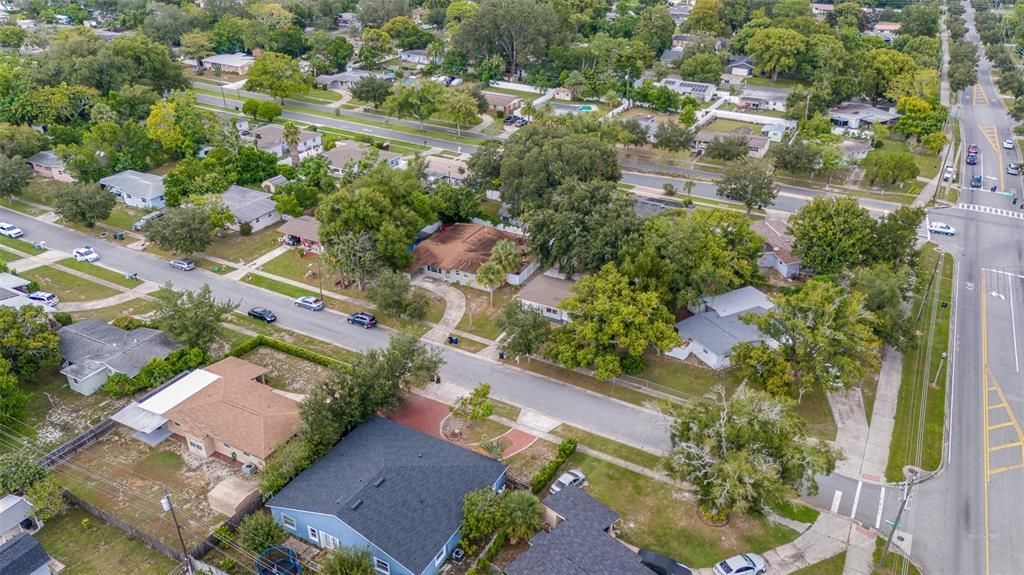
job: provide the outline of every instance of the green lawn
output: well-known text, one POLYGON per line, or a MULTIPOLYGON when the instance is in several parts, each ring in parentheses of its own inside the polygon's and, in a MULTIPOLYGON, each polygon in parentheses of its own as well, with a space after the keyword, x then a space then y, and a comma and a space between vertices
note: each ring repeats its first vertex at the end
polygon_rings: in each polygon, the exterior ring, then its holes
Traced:
POLYGON ((915 328, 922 335, 913 342, 913 347, 905 353, 894 428, 886 475, 888 481, 900 481, 904 479, 902 469, 905 465, 916 464, 917 443, 923 440, 920 467, 927 470, 936 470, 941 463, 945 417, 946 363, 942 356, 948 349, 954 263, 951 255, 943 254, 941 276, 937 274, 929 287, 929 281, 939 256, 930 243, 922 251, 916 276, 921 279, 915 289, 911 318, 921 317, 915 328), (933 341, 929 355, 927 346, 930 333, 933 341), (923 414, 921 408, 923 396, 927 403, 923 414), (924 438, 920 437, 922 418, 924 438))
POLYGON ((815 522, 820 514, 818 510, 798 502, 791 500, 787 500, 772 507, 772 510, 779 515, 792 520, 810 524, 815 522))
MULTIPOLYGON (((658 400, 651 395, 622 385, 616 385, 610 381, 600 381, 593 377, 537 359, 530 361, 523 358, 517 366, 522 369, 554 379, 560 382, 578 387, 636 405, 649 407, 657 404, 658 400)), ((509 358, 505 362, 511 365, 516 365, 514 359, 509 358)))
POLYGON ((471 287, 453 284, 457 288, 466 296, 466 312, 456 328, 481 337, 493 340, 502 332, 496 321, 502 307, 516 295, 513 287, 505 286, 496 290, 493 295, 493 305, 491 301, 491 295, 486 291, 471 287))
POLYGON ((657 384, 651 388, 676 395, 688 400, 698 400, 710 393, 713 387, 719 384, 723 385, 730 394, 738 388, 741 383, 735 370, 729 369, 717 371, 688 363, 654 353, 647 353, 644 358, 647 364, 646 369, 635 377, 657 384))
POLYGON ((6 263, 9 262, 14 261, 21 258, 21 256, 5 250, 0 250, 0 262, 6 263))
POLYGON ((152 301, 140 298, 136 298, 114 306, 91 310, 72 312, 72 316, 78 321, 89 318, 99 319, 109 322, 121 316, 140 316, 146 314, 155 310, 156 306, 152 301))
POLYGON ((912 153, 914 160, 918 165, 920 170, 920 176, 931 179, 937 175, 941 167, 942 159, 938 154, 924 153, 919 153, 911 149, 908 143, 891 140, 883 140, 884 144, 881 150, 890 151, 908 152, 912 153))
POLYGON ((222 264, 203 258, 194 257, 193 260, 197 267, 206 270, 211 271, 219 275, 224 275, 233 271, 235 271, 236 268, 222 264))
POLYGON ((32 255, 41 253, 33 247, 33 242, 26 241, 21 239, 10 238, 6 236, 0 236, 0 244, 4 245, 24 253, 32 255))
POLYGON ((243 261, 247 263, 269 252, 278 246, 278 240, 282 235, 276 231, 277 226, 271 225, 246 237, 235 231, 227 232, 223 238, 218 238, 204 251, 205 255, 219 258, 233 263, 243 261))
POLYGON ((499 212, 501 208, 501 204, 502 203, 488 200, 483 200, 480 202, 481 216, 482 218, 492 222, 492 223, 496 223, 500 222, 499 212))
POLYGON ((841 575, 844 569, 846 557, 846 551, 843 552, 830 558, 793 572, 792 575, 841 575))
POLYGON ((134 223, 147 212, 146 211, 127 207, 119 204, 113 210, 109 218, 102 222, 111 226, 125 230, 131 230, 134 223))
POLYGON ((751 130, 754 135, 760 135, 760 126, 752 123, 721 118, 717 118, 705 127, 710 131, 729 132, 742 128, 747 128, 751 130))
POLYGON ((884 550, 886 540, 881 536, 876 539, 876 548, 874 554, 874 562, 876 566, 871 575, 896 575, 904 573, 903 568, 907 568, 906 575, 922 575, 921 571, 914 564, 891 548, 887 556, 883 565, 877 566, 884 550))
POLYGON ((135 575, 167 575, 178 563, 163 555, 80 509, 72 508, 62 516, 48 521, 35 537, 51 556, 67 566, 64 575, 106 575, 114 573, 131 573, 135 575), (89 528, 85 529, 81 523, 88 518, 89 528))
POLYGON ((63 260, 58 261, 57 264, 124 287, 131 288, 137 287, 143 283, 139 280, 126 279, 123 273, 118 272, 86 262, 80 262, 71 257, 63 260))
POLYGON ((629 544, 663 553, 693 568, 708 567, 726 557, 742 552, 760 553, 791 541, 798 536, 796 532, 758 517, 750 517, 733 514, 728 525, 720 528, 709 526, 701 520, 694 500, 673 486, 577 452, 570 459, 565 468, 580 468, 587 476, 589 493, 622 516, 619 537, 629 544))
POLYGON ((517 420, 521 411, 520 408, 497 400, 491 399, 490 401, 494 406, 494 411, 492 415, 504 417, 513 421, 517 420))
POLYGON ((664 466, 665 461, 663 457, 648 452, 574 427, 563 423, 550 432, 553 434, 565 438, 571 437, 576 438, 579 444, 648 469, 661 470, 664 466))
POLYGON ((17 198, 5 197, 0 199, 0 205, 7 208, 32 216, 36 216, 46 212, 45 211, 17 198))
POLYGON ((502 88, 491 86, 485 87, 481 85, 481 90, 491 92, 515 96, 523 98, 524 101, 531 101, 542 96, 543 94, 535 92, 523 91, 512 89, 502 88))
POLYGON ((796 80, 780 77, 773 82, 770 78, 758 76, 748 76, 745 81, 747 85, 756 86, 774 87, 779 88, 794 88, 803 87, 802 83, 796 80))
POLYGON ((51 267, 39 267, 20 274, 24 278, 37 283, 41 290, 51 292, 58 296, 63 302, 77 302, 97 300, 116 295, 117 291, 108 287, 51 267))

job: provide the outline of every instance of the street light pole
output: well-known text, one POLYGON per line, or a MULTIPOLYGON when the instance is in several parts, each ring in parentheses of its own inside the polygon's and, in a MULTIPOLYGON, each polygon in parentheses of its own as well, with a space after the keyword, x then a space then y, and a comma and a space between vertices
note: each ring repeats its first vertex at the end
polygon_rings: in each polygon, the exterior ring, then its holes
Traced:
POLYGON ((162 507, 165 512, 170 511, 175 525, 183 553, 188 572, 191 575, 194 573, 193 565, 183 538, 181 526, 177 519, 175 511, 172 503, 170 494, 164 485, 164 496, 161 500, 162 507))
POLYGON ((902 501, 894 523, 892 527, 882 554, 877 565, 879 566, 883 565, 892 543, 896 530, 899 526, 902 515, 910 499, 911 493, 918 477, 917 471, 915 471, 907 486, 906 493, 902 501))

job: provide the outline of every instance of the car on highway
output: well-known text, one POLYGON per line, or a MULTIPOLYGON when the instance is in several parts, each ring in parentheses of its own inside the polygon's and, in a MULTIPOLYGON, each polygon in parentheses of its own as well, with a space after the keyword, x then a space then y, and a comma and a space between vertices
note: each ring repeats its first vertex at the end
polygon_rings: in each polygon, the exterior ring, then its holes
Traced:
POLYGON ((971 189, 972 188, 981 188, 982 184, 982 177, 979 175, 975 175, 977 176, 972 177, 970 184, 971 189))
POLYGON ((713 570, 715 575, 762 575, 767 572, 768 565, 764 558, 759 555, 752 553, 746 553, 737 555, 716 564, 713 570))
POLYGON ((8 223, 0 223, 0 235, 12 238, 18 238, 24 235, 23 231, 18 227, 8 223))
POLYGON ((977 153, 969 153, 966 158, 965 162, 969 165, 977 165, 979 157, 977 153))
POLYGON ((946 164, 943 177, 944 181, 949 181, 953 179, 954 171, 952 165, 946 164))
POLYGON ((278 317, 270 310, 263 307, 254 307, 249 310, 247 314, 250 318, 261 320, 267 323, 273 323, 278 317))
POLYGON ((1015 163, 1010 163, 1007 167, 1006 173, 1010 175, 1021 175, 1021 166, 1015 163))
POLYGON ((1014 147, 1014 141, 1011 139, 1007 139, 1002 141, 1002 147, 1005 149, 1013 149, 1014 147))
POLYGON ((137 231, 141 231, 150 221, 163 217, 163 212, 159 211, 155 211, 150 213, 143 216, 132 225, 133 230, 137 231))
POLYGON ((929 231, 936 234, 952 236, 956 234, 956 229, 953 227, 941 222, 930 222, 928 228, 929 231))
POLYGON ((373 315, 366 312, 358 312, 348 316, 347 320, 348 324, 359 325, 366 329, 374 328, 377 324, 377 320, 373 315))
POLYGON ((319 311, 324 309, 325 305, 324 301, 312 296, 304 296, 297 298, 294 302, 297 307, 307 309, 311 311, 319 311))
POLYGON ((27 298, 32 301, 41 303, 53 307, 57 306, 59 304, 59 300, 57 296, 49 292, 41 291, 35 291, 27 295, 27 298))
POLYGON ((100 257, 98 253, 93 250, 90 246, 84 246, 84 247, 73 250, 73 256, 76 261, 81 262, 87 262, 91 263, 97 261, 100 257))
POLYGON ((580 469, 574 469, 564 473, 553 483, 549 489, 549 493, 554 494, 569 486, 582 487, 587 479, 585 475, 580 469))
POLYGON ((193 260, 186 258, 181 258, 179 259, 172 260, 169 264, 171 268, 176 269, 183 271, 190 271, 195 270, 196 266, 193 260))
POLYGON ((970 144, 972 145, 969 145, 967 150, 968 154, 977 154, 979 150, 978 146, 974 144, 970 144))

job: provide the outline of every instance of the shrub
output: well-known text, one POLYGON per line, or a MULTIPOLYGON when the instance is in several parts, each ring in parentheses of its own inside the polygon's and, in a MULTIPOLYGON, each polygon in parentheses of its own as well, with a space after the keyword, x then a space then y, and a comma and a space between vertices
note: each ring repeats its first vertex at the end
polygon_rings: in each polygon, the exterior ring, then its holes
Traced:
POLYGON ((71 314, 67 312, 58 312, 54 314, 54 319, 63 326, 71 325, 74 321, 74 320, 71 314))
POLYGON ((553 480, 558 471, 565 462, 575 453, 577 446, 577 442, 575 438, 567 438, 560 443, 556 457, 548 463, 531 478, 531 490, 536 494, 540 493, 549 482, 553 480))
POLYGON ((40 289, 38 283, 34 281, 30 281, 25 287, 25 290, 27 293, 31 293, 35 291, 39 291, 40 289))
POLYGON ((237 570, 238 564, 235 559, 228 557, 219 562, 218 568, 223 571, 230 574, 235 572, 237 570))
POLYGON ((27 499, 32 503, 35 515, 39 520, 44 522, 63 514, 67 507, 67 502, 64 497, 64 489, 55 477, 51 475, 36 482, 25 490, 27 499))
POLYGON ((292 344, 261 335, 257 335, 245 341, 231 349, 225 356, 240 357, 261 346, 265 346, 301 359, 309 361, 325 367, 332 368, 347 364, 326 356, 300 347, 292 344))
POLYGON ((251 235, 253 231, 252 226, 249 222, 243 222, 239 224, 239 232, 241 236, 247 236, 251 235))
POLYGON ((22 492, 47 476, 47 471, 28 454, 21 451, 0 455, 0 492, 7 493, 22 492))
POLYGON ((140 391, 150 389, 159 385, 182 372, 194 369, 207 362, 208 356, 205 351, 197 348, 184 348, 171 353, 165 359, 153 358, 144 366, 135 377, 130 377, 117 373, 109 377, 103 388, 105 392, 116 397, 124 397, 132 395, 140 391))
POLYGON ((297 437, 289 441, 275 451, 262 470, 260 478, 260 490, 265 499, 276 493, 314 462, 316 458, 312 456, 312 449, 305 437, 297 437))
POLYGON ((239 540, 242 546, 255 553, 260 553, 269 547, 282 544, 288 536, 283 529, 269 513, 258 512, 246 516, 241 522, 238 530, 239 540))
POLYGON ((147 325, 145 321, 126 315, 121 315, 114 319, 110 324, 124 330, 130 331, 147 325))
POLYGON ((629 375, 635 375, 641 373, 646 368, 646 364, 641 356, 635 355, 627 355, 622 358, 622 367, 624 372, 629 375))
POLYGON ((218 544, 222 547, 228 547, 235 537, 230 525, 223 523, 214 530, 213 534, 218 544))

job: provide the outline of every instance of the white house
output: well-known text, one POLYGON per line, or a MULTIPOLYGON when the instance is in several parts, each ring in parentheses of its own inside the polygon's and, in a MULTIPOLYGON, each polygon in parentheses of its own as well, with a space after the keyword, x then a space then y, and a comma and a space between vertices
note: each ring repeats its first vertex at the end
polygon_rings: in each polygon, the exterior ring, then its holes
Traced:
POLYGON ((558 270, 552 269, 528 281, 516 296, 524 309, 531 309, 551 320, 564 323, 570 321, 569 314, 560 308, 561 302, 572 294, 575 281, 570 279, 565 279, 558 270))
POLYGON ((726 73, 736 76, 740 76, 744 77, 753 75, 755 66, 750 58, 744 55, 735 55, 729 57, 726 69, 726 73))
POLYGON ((399 55, 400 62, 412 64, 419 66, 425 66, 431 64, 436 64, 440 63, 441 59, 437 57, 430 57, 425 50, 421 49, 400 50, 399 55))
POLYGON ((335 142, 335 147, 323 153, 328 160, 331 173, 336 176, 341 176, 347 173, 356 173, 359 169, 360 162, 374 156, 377 163, 385 163, 390 167, 397 169, 404 167, 400 155, 386 150, 376 150, 373 146, 350 140, 344 140, 335 142))
POLYGON ((276 204, 269 193, 232 184, 222 195, 222 199, 235 218, 235 222, 227 227, 237 230, 241 224, 248 223, 253 231, 257 231, 280 221, 282 216, 276 211, 276 204))
POLYGON ((757 262, 760 268, 773 270, 784 278, 791 279, 796 278, 802 270, 801 257, 793 254, 794 239, 787 231, 787 223, 781 219, 771 218, 751 222, 751 227, 763 240, 763 251, 757 262))
MULTIPOLYGON (((285 158, 290 156, 290 151, 287 144, 284 140, 284 131, 283 126, 275 124, 267 124, 251 131, 251 136, 255 144, 259 149, 273 154, 279 158, 285 158)), ((322 137, 320 133, 302 129, 300 133, 297 147, 298 155, 300 159, 321 153, 322 149, 322 137)))
POLYGON ((231 54, 218 54, 202 58, 201 64, 204 69, 219 70, 223 72, 241 75, 247 75, 251 65, 255 62, 255 58, 244 53, 239 52, 231 54))
POLYGON ((685 80, 678 77, 668 77, 660 81, 655 81, 653 85, 667 87, 681 96, 691 96, 695 98, 700 102, 705 103, 714 99, 717 87, 712 84, 685 80))
POLYGON ((60 341, 59 347, 63 361, 61 373, 65 375, 72 390, 89 396, 102 386, 113 373, 120 373, 133 378, 152 358, 164 358, 182 346, 169 338, 161 331, 145 327, 141 327, 128 331, 95 319, 88 319, 62 327, 57 331, 60 341))
POLYGON ((0 272, 0 306, 18 309, 24 306, 28 306, 33 305, 41 307, 45 312, 50 313, 57 311, 53 307, 44 304, 40 302, 28 299, 30 281, 6 272, 0 272))
POLYGON ((0 544, 10 540, 20 533, 33 533, 42 527, 42 523, 35 518, 33 506, 26 498, 13 494, 7 494, 0 498, 0 544))
POLYGON ((785 112, 787 106, 787 102, 791 91, 787 89, 775 88, 762 88, 744 88, 742 92, 738 96, 734 97, 734 103, 739 107, 749 110, 785 112))
POLYGON ((152 208, 161 208, 165 206, 165 194, 162 176, 130 170, 122 172, 100 179, 99 184, 101 188, 110 192, 120 201, 128 206, 147 209, 152 208))
POLYGON ((756 288, 746 286, 721 295, 703 298, 694 315, 675 324, 683 345, 668 352, 669 356, 684 360, 692 354, 713 369, 722 369, 729 366, 731 353, 737 344, 761 342, 774 347, 777 343, 763 335, 756 327, 741 320, 740 316, 747 313, 762 314, 774 307, 770 299, 756 288))

